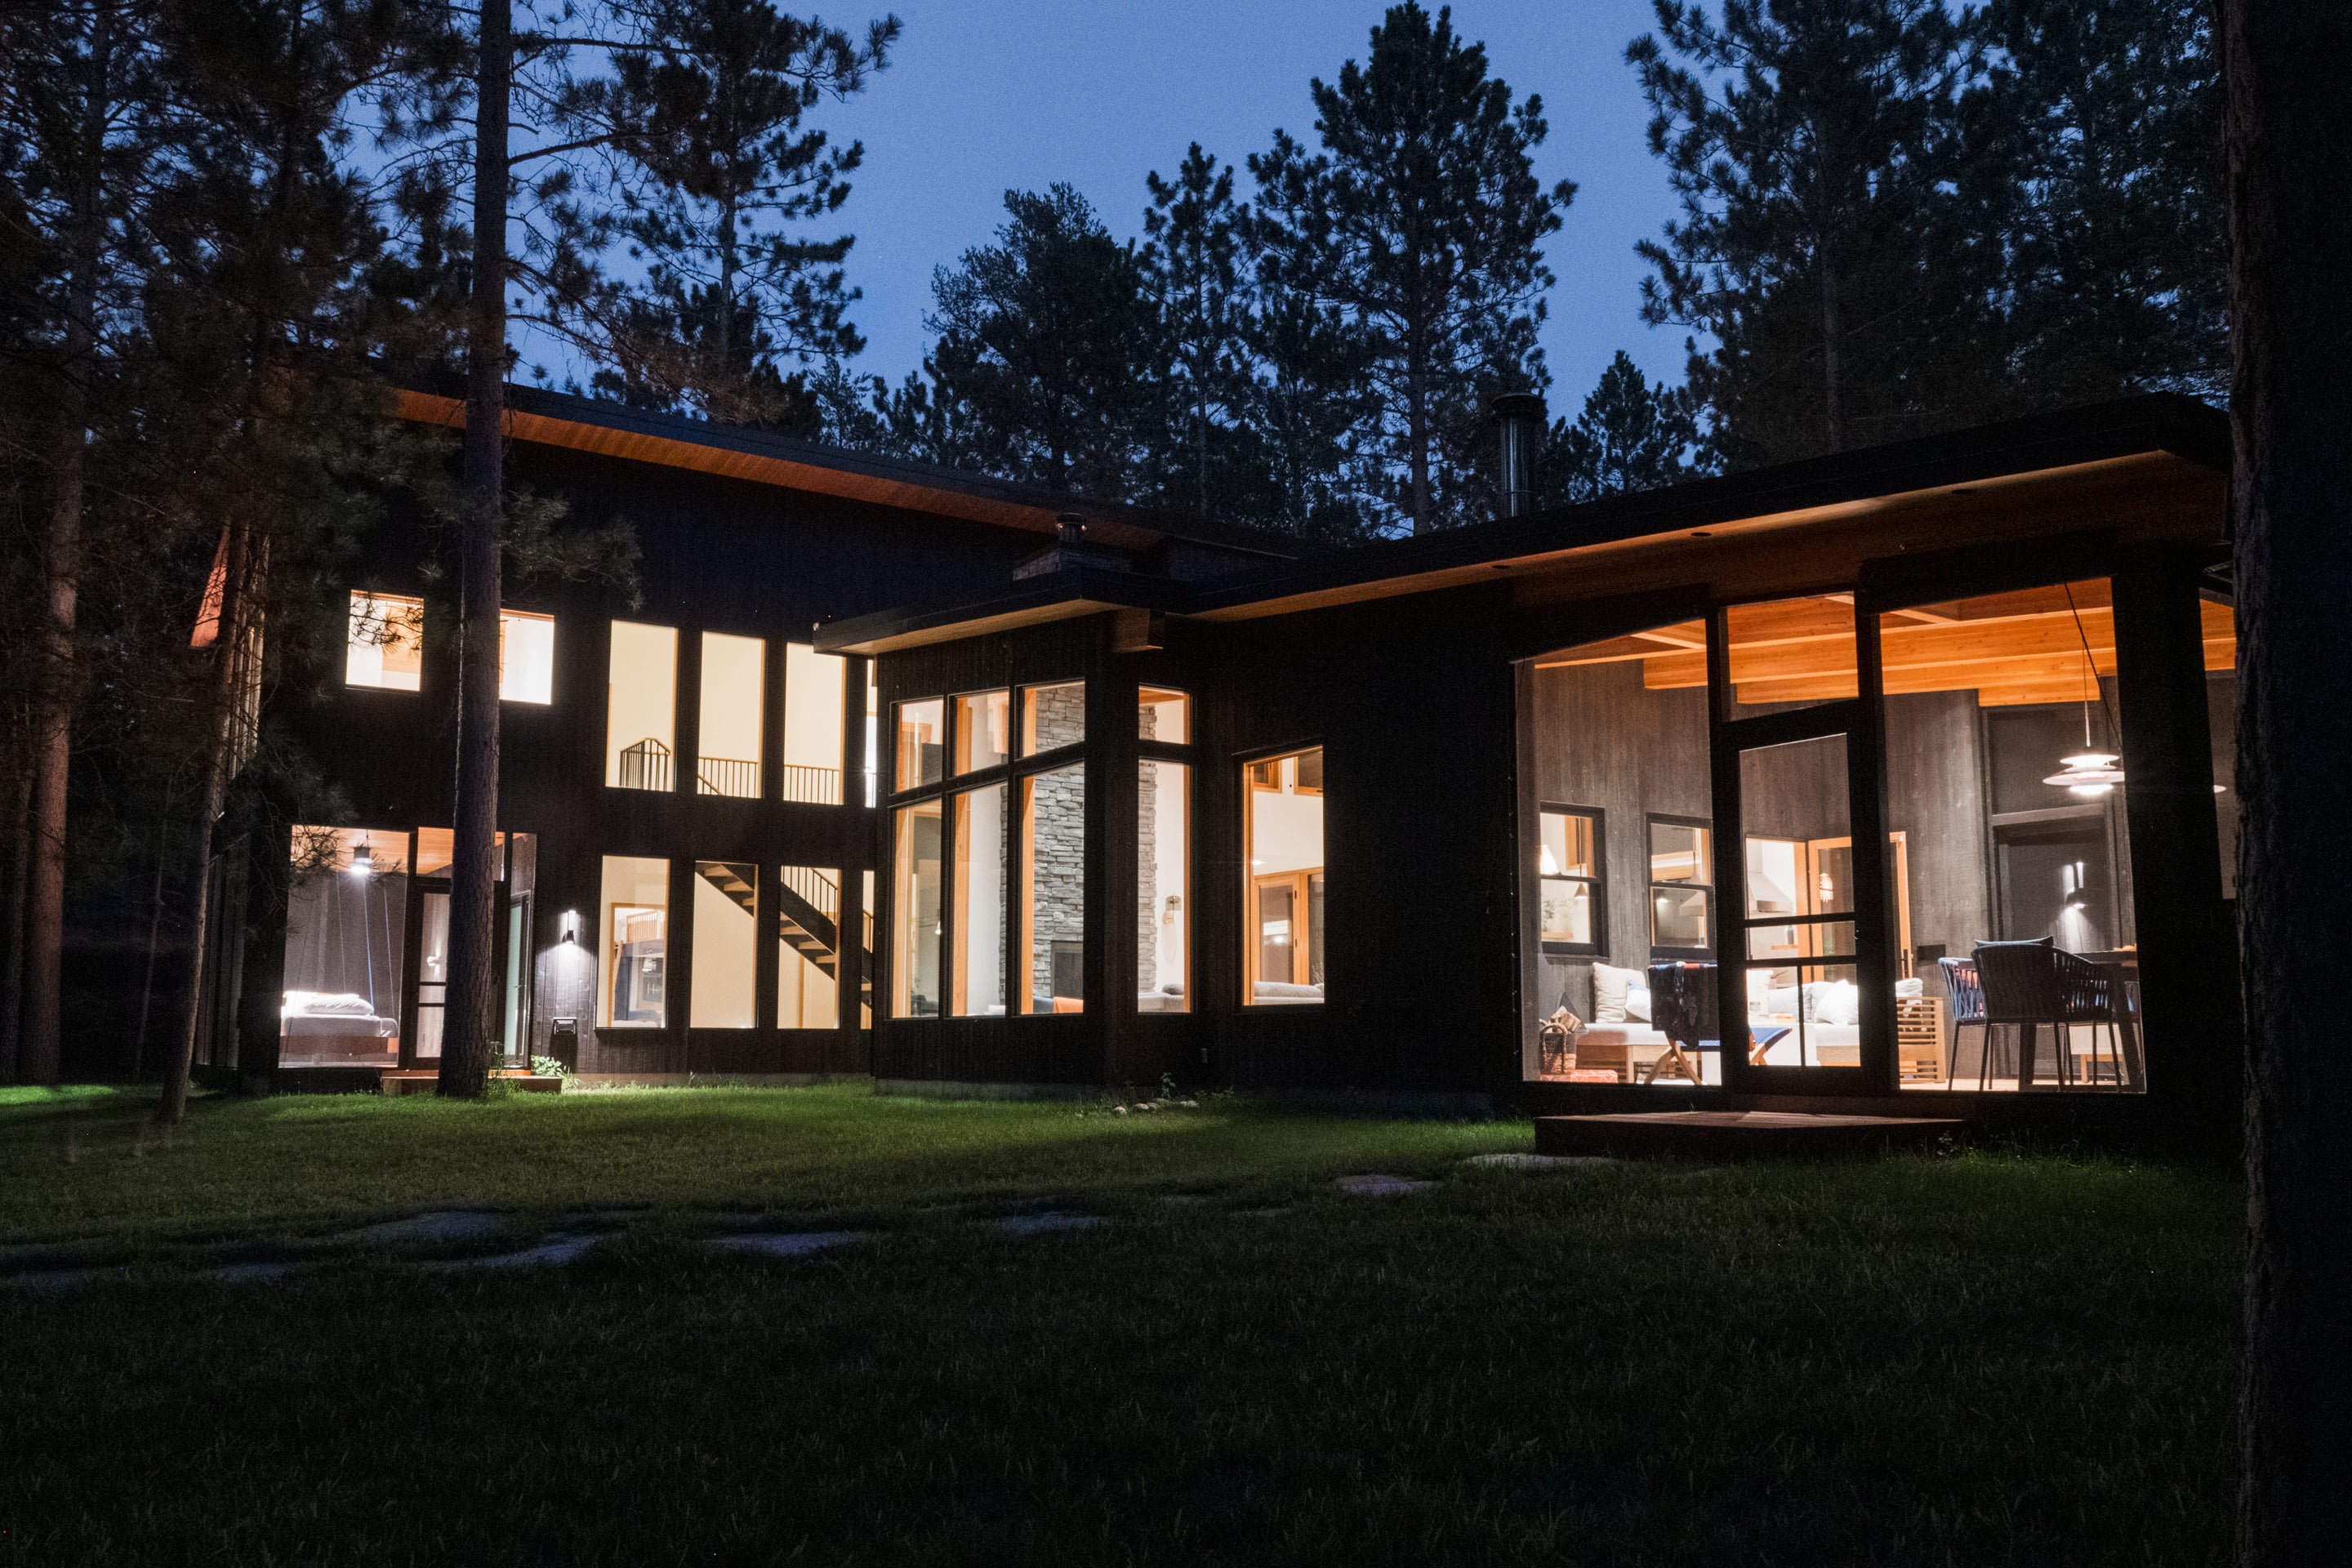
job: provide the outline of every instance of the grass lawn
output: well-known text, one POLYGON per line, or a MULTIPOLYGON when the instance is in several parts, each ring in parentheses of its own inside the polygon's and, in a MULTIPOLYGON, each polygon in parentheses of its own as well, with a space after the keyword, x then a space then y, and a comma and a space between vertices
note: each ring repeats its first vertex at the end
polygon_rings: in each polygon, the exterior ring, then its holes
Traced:
POLYGON ((1820 1163, 1609 1163, 1537 1171, 1466 1164, 1470 1155, 1532 1147, 1527 1123, 1433 1124, 1286 1114, 1223 1100, 1123 1119, 1068 1107, 888 1100, 847 1089, 593 1093, 462 1106, 364 1099, 205 1100, 169 1142, 142 1136, 142 1097, 1 1092, 0 1293, 0 1561, 30 1563, 2195 1563, 2226 1558, 2240 1194, 2213 1172, 2048 1154, 1972 1152, 1820 1163), (497 1205, 508 1233, 441 1250, 509 1251, 551 1229, 604 1236, 577 1263, 533 1269, 435 1271, 391 1246, 333 1247, 328 1234, 422 1208, 497 1205), (708 1238, 743 1227, 862 1231, 866 1240, 793 1260, 719 1254, 708 1238), (225 1258, 305 1259, 277 1284, 226 1284, 200 1277, 225 1258), (1104 1219, 1086 1229, 1010 1235, 994 1218, 1039 1205, 1104 1219), (121 1270, 75 1290, 27 1289, 23 1271, 67 1261, 121 1270), (1333 1178, 1374 1170, 1433 1182, 1402 1196, 1349 1196, 1333 1178))

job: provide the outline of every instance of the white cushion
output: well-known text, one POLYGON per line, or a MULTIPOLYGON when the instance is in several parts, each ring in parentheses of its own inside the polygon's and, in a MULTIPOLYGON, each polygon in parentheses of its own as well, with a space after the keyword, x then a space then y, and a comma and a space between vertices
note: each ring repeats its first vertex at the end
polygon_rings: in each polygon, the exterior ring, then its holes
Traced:
POLYGON ((1646 985, 1633 985, 1626 988, 1624 1008, 1627 1020, 1648 1023, 1652 1021, 1651 993, 1646 985))
POLYGON ((1813 1021, 1830 1025, 1853 1026, 1858 1022, 1858 988, 1849 981, 1811 982, 1804 986, 1807 1016, 1813 1021))
POLYGON ((1895 987, 1895 993, 1898 999, 1918 999, 1924 995, 1924 982, 1922 978, 1916 977, 1897 981, 1895 987))
POLYGON ((1594 994, 1594 1023, 1622 1023, 1627 1021, 1626 998, 1628 990, 1644 978, 1642 972, 1597 963, 1592 966, 1594 994))

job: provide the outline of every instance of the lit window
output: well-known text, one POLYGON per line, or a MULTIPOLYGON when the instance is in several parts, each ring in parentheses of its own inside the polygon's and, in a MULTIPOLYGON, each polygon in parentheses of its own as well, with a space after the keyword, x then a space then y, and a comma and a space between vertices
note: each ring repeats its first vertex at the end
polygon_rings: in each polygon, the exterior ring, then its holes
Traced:
POLYGON ((955 700, 955 773, 960 774, 998 765, 1008 759, 1010 693, 1003 689, 958 696, 955 700))
POLYGON ((689 1026, 694 1028, 744 1029, 754 1026, 759 868, 751 864, 698 860, 695 864, 689 1026))
POLYGON ((1085 737, 1085 685, 1082 680, 1027 686, 1022 689, 1022 757, 1080 742, 1085 737))
POLYGON ((1537 873, 1540 905, 1539 937, 1546 948, 1556 952, 1598 953, 1605 947, 1605 920, 1601 858, 1601 813, 1545 805, 1540 810, 1537 873))
POLYGON ((939 781, 943 775, 944 750, 944 705, 941 699, 934 698, 898 704, 896 788, 902 791, 939 781))
POLYGON ((1190 698, 1184 692, 1146 686, 1140 689, 1139 699, 1139 738, 1176 745, 1188 744, 1190 740, 1190 698))
POLYGON ((1654 816, 1648 819, 1650 858, 1651 940, 1654 956, 1704 956, 1713 946, 1712 830, 1706 824, 1654 816))
POLYGON ((350 595, 346 663, 346 685, 414 692, 421 689, 423 601, 419 598, 352 591, 350 595))
MULTIPOLYGON (((778 891, 780 952, 777 1025, 782 1028, 832 1029, 839 1025, 838 983, 840 954, 841 877, 837 869, 785 865, 779 868, 778 891)), ((868 906, 870 921, 871 894, 869 871, 868 906)))
POLYGON ((515 611, 500 612, 501 700, 546 705, 551 701, 555 625, 552 616, 515 611))
POLYGON ((1019 958, 1015 970, 1016 983, 1028 986, 1026 1012, 1043 1014, 1078 1013, 1084 1011, 1085 817, 1085 765, 1075 763, 1023 778, 1023 828, 1019 914, 1019 958))
POLYGON ((952 795, 954 947, 950 1012, 959 1016, 1002 1016, 1006 1010, 1003 954, 1004 869, 1010 841, 1007 816, 1008 786, 1001 783, 952 795))
POLYGON ((611 1028, 661 1027, 666 1024, 666 952, 668 861, 659 858, 604 857, 602 863, 600 927, 604 973, 597 1002, 597 1026, 611 1028))
POLYGON ((786 644, 782 799, 825 805, 841 805, 847 668, 847 660, 840 656, 818 653, 810 644, 786 644))
POLYGON ((697 794, 757 799, 761 794, 761 715, 764 679, 764 641, 757 638, 707 632, 702 637, 697 774, 697 794))
POLYGON ((940 961, 941 918, 941 803, 936 797, 897 812, 893 925, 893 1016, 901 1017, 936 1017, 940 1011, 940 961))
POLYGON ((1293 1005, 1325 1001, 1323 752, 1319 747, 1244 764, 1245 947, 1245 1005, 1293 1005))
POLYGON ((618 621, 612 622, 608 687, 607 786, 665 792, 674 789, 672 761, 676 689, 677 632, 675 628, 618 621))
POLYGON ((1138 809, 1138 949, 1139 970, 1138 1001, 1139 1012, 1190 1012, 1189 961, 1189 834, 1191 767, 1181 763, 1148 758, 1139 762, 1138 809))

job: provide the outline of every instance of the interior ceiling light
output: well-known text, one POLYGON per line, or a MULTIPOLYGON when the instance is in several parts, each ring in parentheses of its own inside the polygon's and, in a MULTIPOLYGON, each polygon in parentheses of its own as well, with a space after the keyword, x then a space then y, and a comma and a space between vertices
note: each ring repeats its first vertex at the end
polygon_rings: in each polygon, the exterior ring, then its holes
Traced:
MULTIPOLYGON (((2095 688, 2095 668, 2080 619, 2079 608, 2074 603, 2070 584, 2064 587, 2084 660, 2085 697, 2083 705, 2084 727, 2084 748, 2080 752, 2062 758, 2061 772, 2044 778, 2045 784, 2065 788, 2079 798, 2103 797, 2126 782, 2126 774, 2117 765, 2119 755, 2095 750, 2092 738, 2089 706, 2095 688)), ((2104 694, 2098 698, 2104 709, 2104 694)))
POLYGON ((1559 875, 1560 868, 1549 844, 1545 843, 1540 846, 1539 858, 1539 870, 1541 875, 1548 877, 1555 877, 1559 875))

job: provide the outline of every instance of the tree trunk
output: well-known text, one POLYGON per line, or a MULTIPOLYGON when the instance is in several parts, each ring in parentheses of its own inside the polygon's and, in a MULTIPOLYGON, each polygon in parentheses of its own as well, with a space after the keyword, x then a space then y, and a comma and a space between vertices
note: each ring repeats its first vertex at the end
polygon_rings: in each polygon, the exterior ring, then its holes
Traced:
POLYGON ((12 716, 12 740, 19 743, 9 769, 8 828, 9 837, 5 910, 0 910, 0 1086, 18 1082, 22 1007, 26 973, 26 911, 30 863, 31 770, 21 742, 29 736, 28 715, 21 711, 12 716))
POLYGON ((1843 451, 1846 442, 1842 406, 1842 309, 1839 295, 1839 279, 1832 247, 1825 229, 1817 242, 1816 255, 1821 281, 1821 320, 1822 353, 1824 426, 1829 452, 1843 451))
POLYGON ((495 985, 496 832, 499 765, 499 632, 506 353, 506 239, 511 55, 509 0, 484 0, 480 11, 475 169, 473 276, 468 323, 468 395, 463 459, 459 566, 461 595, 448 982, 437 1089, 444 1096, 478 1099, 486 1092, 495 985))
POLYGON ((144 1053, 149 1031, 163 901, 163 882, 169 846, 170 820, 168 810, 160 819, 155 868, 151 893, 150 929, 148 933, 138 1027, 135 1035, 131 1080, 135 1083, 143 1077, 144 1053))
POLYGON ((2336 78, 2352 44, 2352 6, 2226 0, 2221 8, 2233 358, 2234 509, 2239 656, 2240 920, 2247 1040, 2245 1126, 2248 1209, 2237 1557, 2246 1568, 2339 1562, 2352 1533, 2352 1493, 2342 1468, 2352 1437, 2352 1081, 2342 1051, 2337 977, 2352 939, 2352 912, 2340 884, 2352 847, 2343 781, 2352 766, 2352 731, 2330 700, 2352 679, 2352 404, 2344 351, 2352 339, 2352 293, 2342 286, 2342 258, 2352 250, 2352 186, 2342 150, 2352 139, 2352 106, 2336 78))
POLYGON ((233 519, 226 526, 222 558, 222 596, 212 657, 214 660, 194 858, 197 885, 189 927, 190 963, 184 993, 184 1018, 175 1048, 167 1058, 155 1121, 165 1126, 175 1124, 184 1116, 198 1033, 201 1026, 210 921, 211 861, 215 826, 225 807, 227 789, 236 764, 236 729, 247 669, 243 657, 257 601, 252 587, 255 545, 248 526, 233 519))
POLYGON ((63 374, 58 391, 60 437, 46 542, 47 616, 43 627, 32 740, 33 764, 26 944, 18 1069, 25 1082, 56 1083, 61 1066, 63 907, 80 544, 90 382, 96 371, 98 277, 103 245, 104 154, 112 93, 112 13, 101 5, 94 14, 77 152, 79 166, 66 305, 63 374))

